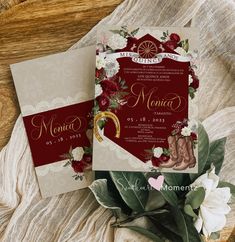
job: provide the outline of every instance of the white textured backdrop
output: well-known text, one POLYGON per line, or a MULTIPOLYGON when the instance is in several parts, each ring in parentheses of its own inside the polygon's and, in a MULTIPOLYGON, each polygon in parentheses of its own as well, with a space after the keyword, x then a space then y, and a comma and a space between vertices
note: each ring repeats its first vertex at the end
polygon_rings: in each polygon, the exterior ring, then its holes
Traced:
MULTIPOLYGON (((105 24, 152 26, 182 26, 189 25, 198 27, 201 35, 201 67, 199 73, 201 84, 199 96, 199 115, 209 134, 211 140, 227 136, 225 163, 222 172, 222 178, 235 184, 234 172, 235 168, 235 95, 234 64, 235 3, 231 0, 141 0, 127 0, 116 8, 112 14, 104 19, 77 43, 71 48, 77 48, 90 45, 95 43, 97 26, 105 24)), ((41 200, 39 191, 31 158, 26 136, 21 117, 16 122, 9 144, 0 151, 0 241, 12 242, 27 241, 33 242, 37 241, 44 242, 50 241, 103 242, 141 242, 150 241, 141 236, 125 229, 111 230, 109 225, 112 221, 111 213, 98 205, 93 196, 87 189, 69 193, 60 196, 41 200)), ((234 215, 230 214, 229 224, 234 224, 234 215)))

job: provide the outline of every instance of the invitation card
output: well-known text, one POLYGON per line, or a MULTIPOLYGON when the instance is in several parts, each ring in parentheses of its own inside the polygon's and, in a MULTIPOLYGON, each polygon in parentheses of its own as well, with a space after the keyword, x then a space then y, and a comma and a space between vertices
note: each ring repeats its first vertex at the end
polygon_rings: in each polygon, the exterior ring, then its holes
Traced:
POLYGON ((142 171, 146 172, 155 171, 196 173, 198 169, 198 147, 197 142, 198 138, 197 129, 198 112, 197 101, 199 82, 197 74, 198 62, 198 31, 193 28, 181 28, 169 27, 156 28, 108 26, 98 30, 96 58, 94 124, 93 165, 93 170, 132 171, 142 171))
POLYGON ((47 197, 87 187, 93 182, 93 173, 91 172, 92 154, 92 135, 93 119, 92 113, 94 93, 94 89, 95 47, 86 47, 86 48, 75 50, 23 62, 11 65, 11 69, 17 93, 25 127, 29 143, 42 197, 47 197))

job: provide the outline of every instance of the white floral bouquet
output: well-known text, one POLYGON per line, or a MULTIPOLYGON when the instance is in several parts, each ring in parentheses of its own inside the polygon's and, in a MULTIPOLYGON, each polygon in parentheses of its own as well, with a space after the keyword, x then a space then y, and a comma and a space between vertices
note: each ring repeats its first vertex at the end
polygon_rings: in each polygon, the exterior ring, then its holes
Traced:
POLYGON ((232 197, 235 193, 235 186, 227 182, 220 181, 219 174, 223 163, 224 157, 226 138, 219 139, 210 143, 208 136, 203 126, 200 124, 198 128, 198 145, 199 151, 198 174, 151 172, 153 173, 125 172, 96 172, 96 179, 90 187, 90 188, 99 204, 113 211, 116 220, 111 226, 120 228, 124 227, 136 231, 157 242, 169 241, 176 242, 197 242, 204 241, 205 238, 215 239, 219 238, 220 231, 223 229, 226 223, 226 216, 230 211, 229 203, 232 197), (159 191, 152 188, 148 183, 148 179, 158 178, 160 176, 164 176, 164 182, 162 187, 159 191), (148 221, 151 226, 145 227, 136 224, 136 220, 144 216, 148 221))

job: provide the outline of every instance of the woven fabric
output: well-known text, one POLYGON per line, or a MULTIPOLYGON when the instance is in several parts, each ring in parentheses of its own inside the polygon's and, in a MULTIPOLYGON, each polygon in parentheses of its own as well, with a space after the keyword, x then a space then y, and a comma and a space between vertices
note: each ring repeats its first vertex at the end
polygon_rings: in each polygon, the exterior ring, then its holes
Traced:
MULTIPOLYGON (((72 48, 78 48, 94 44, 96 37, 96 29, 104 24, 117 25, 158 26, 192 26, 197 27, 200 33, 201 49, 201 63, 199 74, 201 85, 199 95, 199 108, 200 118, 207 130, 211 141, 222 137, 227 136, 226 152, 224 165, 222 169, 221 177, 226 180, 235 183, 234 171, 235 171, 235 84, 233 79, 234 73, 234 43, 235 3, 231 0, 195 0, 127 0, 117 7, 114 12, 104 19, 76 44, 72 48)), ((111 213, 98 205, 89 189, 85 189, 46 199, 41 199, 25 131, 21 115, 15 125, 10 141, 0 152, 0 241, 12 242, 27 241, 40 241, 47 242, 51 241, 102 242, 140 242, 150 241, 142 236, 126 229, 113 230, 110 225, 114 220, 111 213)), ((234 211, 228 217, 228 226, 234 224, 234 211)), ((142 224, 146 221, 137 221, 142 224)))

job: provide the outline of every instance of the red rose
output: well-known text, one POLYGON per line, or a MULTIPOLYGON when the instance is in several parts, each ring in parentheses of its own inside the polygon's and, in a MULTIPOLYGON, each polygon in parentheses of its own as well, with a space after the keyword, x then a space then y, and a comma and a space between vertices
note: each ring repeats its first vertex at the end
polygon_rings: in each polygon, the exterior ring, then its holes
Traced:
POLYGON ((173 32, 170 36, 170 40, 171 40, 177 43, 180 41, 180 36, 178 34, 174 33, 173 32))
POLYGON ((102 67, 100 70, 96 69, 95 77, 98 78, 100 78, 102 75, 104 70, 102 67))
POLYGON ((191 132, 191 137, 193 140, 197 140, 197 134, 193 132, 191 132))
POLYGON ((92 155, 88 154, 84 154, 82 160, 86 163, 91 163, 92 161, 92 155))
POLYGON ((107 95, 103 93, 104 94, 102 94, 95 99, 97 100, 100 110, 103 111, 107 110, 110 104, 110 101, 107 95))
POLYGON ((152 161, 152 165, 156 167, 159 167, 160 163, 161 163, 159 158, 157 158, 153 156, 151 160, 152 161))
POLYGON ((79 161, 73 160, 72 163, 72 165, 71 165, 74 170, 76 173, 80 173, 83 172, 86 165, 83 161, 79 161))
POLYGON ((100 84, 103 90, 107 95, 111 95, 115 94, 118 90, 119 89, 118 85, 115 81, 109 80, 105 79, 107 80, 103 80, 100 84))
POLYGON ((193 78, 193 81, 189 86, 195 89, 197 89, 199 86, 199 80, 195 75, 193 78))
POLYGON ((164 43, 168 48, 169 48, 173 50, 177 48, 177 42, 170 40, 169 40, 164 43))
POLYGON ((171 157, 163 154, 162 154, 159 159, 161 163, 167 162, 170 158, 171 157))
POLYGON ((127 40, 127 47, 125 48, 131 49, 129 48, 133 47, 134 43, 135 44, 137 40, 137 38, 133 37, 128 37, 127 40))

